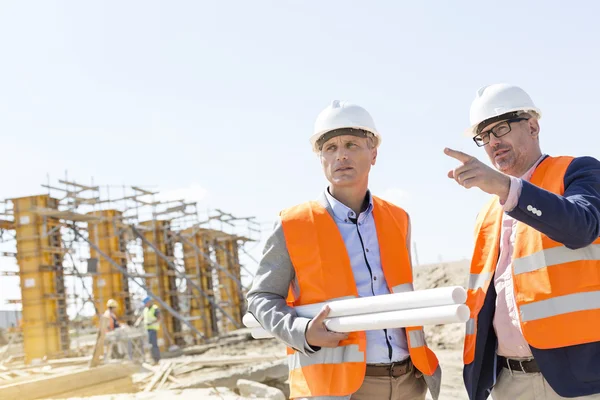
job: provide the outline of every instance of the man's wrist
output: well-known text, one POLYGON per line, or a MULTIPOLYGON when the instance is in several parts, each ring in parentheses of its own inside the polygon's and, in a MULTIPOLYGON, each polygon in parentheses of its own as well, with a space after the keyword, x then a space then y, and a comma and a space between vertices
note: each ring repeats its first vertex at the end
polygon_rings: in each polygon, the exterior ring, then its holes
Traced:
POLYGON ((497 191, 496 194, 499 198, 501 204, 507 203, 506 202, 509 196, 511 185, 511 180, 509 176, 502 173, 500 182, 501 182, 497 191))

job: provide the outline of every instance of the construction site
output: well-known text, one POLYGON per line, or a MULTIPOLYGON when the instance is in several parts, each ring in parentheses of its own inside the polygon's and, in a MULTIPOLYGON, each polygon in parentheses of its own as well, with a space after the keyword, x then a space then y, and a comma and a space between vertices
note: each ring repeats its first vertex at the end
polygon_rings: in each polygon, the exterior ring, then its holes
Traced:
MULTIPOLYGON (((255 340, 242 323, 246 305, 245 298, 257 261, 248 250, 260 240, 260 224, 251 216, 237 217, 219 209, 199 211, 195 203, 184 200, 157 200, 158 192, 135 186, 121 187, 86 185, 65 179, 43 184, 40 193, 32 196, 6 199, 1 203, 0 237, 2 249, 1 284, 3 288, 19 285, 20 298, 7 300, 14 309, 13 324, 0 332, 0 399, 17 397, 23 400, 80 398, 103 400, 114 399, 212 398, 231 399, 258 398, 287 400, 289 393, 285 346, 274 338, 255 340), (143 298, 151 298, 163 313, 158 334, 160 361, 153 364, 143 320, 143 298), (115 312, 120 327, 107 330, 106 305, 111 298, 119 304, 115 312)), ((426 327, 427 340, 436 351, 444 368, 444 399, 465 398, 460 379, 461 367, 460 348, 464 331, 462 323, 426 327)), ((468 261, 444 265, 421 266, 415 272, 415 288, 422 289, 466 284, 468 261)))
POLYGON ((40 195, 5 199, 2 203, 0 231, 2 250, 1 286, 7 288, 18 280, 21 297, 8 300, 18 312, 17 322, 2 332, 3 347, 0 351, 0 398, 19 397, 23 399, 64 398, 80 395, 150 392, 170 387, 212 387, 214 382, 194 378, 194 371, 205 377, 206 368, 271 361, 275 357, 263 351, 241 357, 224 357, 217 348, 234 346, 250 338, 241 323, 245 310, 245 295, 252 276, 248 266, 257 261, 246 251, 247 244, 256 242, 260 234, 259 225, 252 217, 237 217, 218 209, 199 212, 195 203, 181 199, 164 201, 156 200, 157 193, 137 186, 119 187, 86 185, 64 179, 43 184, 40 195), (157 337, 162 360, 156 365, 149 364, 147 334, 143 323, 142 300, 149 296, 163 313, 157 337), (115 312, 120 327, 107 330, 106 305, 110 298, 119 304, 115 312))

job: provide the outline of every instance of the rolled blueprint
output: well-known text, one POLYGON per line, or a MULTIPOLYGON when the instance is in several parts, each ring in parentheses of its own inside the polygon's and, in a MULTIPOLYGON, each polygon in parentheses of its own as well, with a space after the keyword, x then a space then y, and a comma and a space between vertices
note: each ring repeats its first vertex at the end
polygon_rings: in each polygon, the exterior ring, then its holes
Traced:
MULTIPOLYGON (((467 296, 465 289, 459 286, 453 286, 439 288, 422 290, 391 294, 358 298, 352 298, 300 306, 294 308, 299 317, 314 318, 326 303, 330 308, 328 319, 336 317, 366 314, 370 314, 382 312, 424 308, 465 303, 467 296)), ((249 328, 260 327, 260 325, 253 315, 246 313, 243 318, 244 325, 249 328)))
MULTIPOLYGON (((470 309, 464 304, 454 304, 441 306, 397 311, 377 312, 366 314, 336 317, 326 319, 325 324, 328 330, 336 332, 351 332, 371 330, 399 328, 415 326, 435 325, 466 322, 470 316, 470 309)), ((252 328, 251 333, 255 339, 273 337, 270 333, 259 327, 257 328, 252 328)))

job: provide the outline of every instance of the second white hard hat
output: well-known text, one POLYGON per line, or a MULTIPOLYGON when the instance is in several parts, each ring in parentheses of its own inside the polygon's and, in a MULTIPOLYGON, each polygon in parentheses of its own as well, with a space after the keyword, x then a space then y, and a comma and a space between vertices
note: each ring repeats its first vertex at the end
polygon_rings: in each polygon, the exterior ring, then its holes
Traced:
POLYGON ((314 152, 318 152, 319 150, 317 143, 322 136, 332 131, 343 128, 349 128, 360 129, 372 133, 376 139, 376 148, 381 142, 381 137, 375 126, 374 120, 368 112, 362 107, 355 104, 344 101, 334 100, 331 104, 324 109, 318 116, 315 123, 313 133, 310 138, 310 142, 314 152))
POLYGON ((117 308, 119 306, 117 301, 113 299, 109 299, 107 302, 107 307, 112 308, 110 307, 117 308))
POLYGON ((470 110, 470 121, 471 125, 465 132, 466 135, 473 136, 477 134, 476 130, 479 124, 491 118, 515 111, 534 112, 537 118, 541 119, 541 110, 535 106, 530 96, 520 87, 514 85, 503 83, 484 86, 477 91, 476 97, 472 103, 470 110))

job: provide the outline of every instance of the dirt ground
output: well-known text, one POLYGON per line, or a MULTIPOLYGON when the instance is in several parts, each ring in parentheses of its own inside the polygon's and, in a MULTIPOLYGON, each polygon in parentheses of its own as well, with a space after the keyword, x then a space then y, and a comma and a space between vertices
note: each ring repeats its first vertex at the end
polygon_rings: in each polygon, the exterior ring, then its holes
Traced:
MULTIPOLYGON (((264 383, 281 391, 278 396, 287 395, 287 367, 285 363, 285 346, 274 339, 255 340, 250 338, 248 329, 232 333, 216 345, 186 350, 186 355, 162 360, 159 366, 145 368, 134 377, 137 383, 138 393, 91 397, 87 399, 102 400, 167 399, 199 399, 210 398, 233 399, 264 398, 281 399, 282 397, 261 397, 254 395, 242 396, 236 385, 239 379, 249 379, 264 383), (144 388, 151 379, 167 363, 173 364, 170 374, 174 379, 167 380, 159 389, 143 393, 144 388), (239 362, 240 358, 256 361, 239 362)), ((464 333, 464 324, 425 327, 427 342, 438 356, 442 369, 442 379, 441 400, 466 400, 467 396, 463 385, 462 374, 462 348, 464 333)), ((466 286, 469 264, 467 260, 456 262, 424 266, 415 268, 415 289, 420 289, 450 286, 466 286)), ((427 399, 431 399, 429 393, 427 399)))

